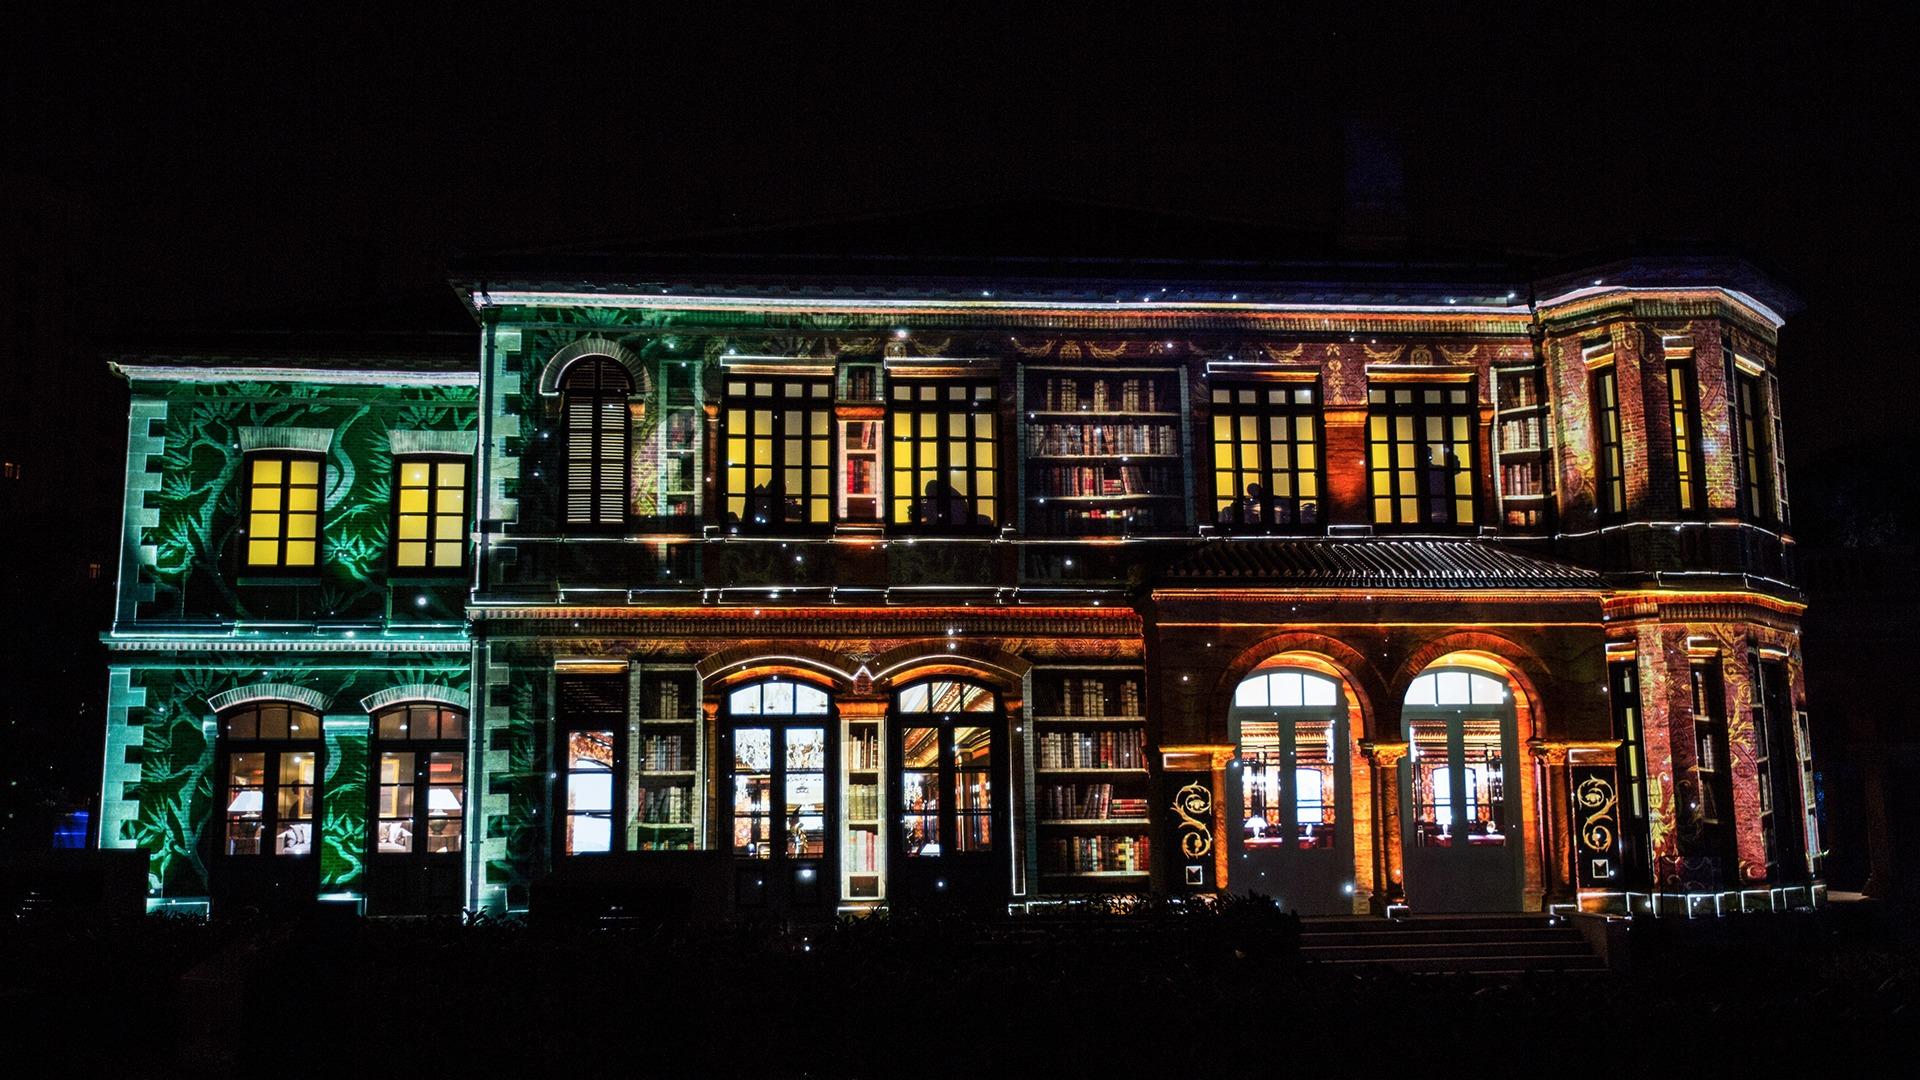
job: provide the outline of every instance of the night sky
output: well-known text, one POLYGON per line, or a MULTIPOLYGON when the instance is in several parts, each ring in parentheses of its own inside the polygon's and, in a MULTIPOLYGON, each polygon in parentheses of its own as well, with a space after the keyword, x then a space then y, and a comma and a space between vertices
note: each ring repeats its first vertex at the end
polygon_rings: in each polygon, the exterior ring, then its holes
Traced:
MULTIPOLYGON (((1224 22, 1126 15, 1109 5, 1074 5, 1036 21, 976 12, 944 22, 906 21, 899 6, 828 21, 813 4, 776 18, 664 16, 638 4, 623 16, 554 18, 541 6, 428 5, 400 19, 374 19, 340 6, 265 5, 262 12, 16 4, 5 17, 0 178, 56 196, 78 222, 58 240, 77 267, 65 362, 96 370, 100 342, 164 322, 262 325, 288 309, 318 310, 436 289, 454 252, 529 244, 614 240, 1042 194, 1330 233, 1340 220, 1343 133, 1357 122, 1396 133, 1402 142, 1408 233, 1418 241, 1561 255, 1669 245, 1742 252, 1802 294, 1808 307, 1788 326, 1783 375, 1796 511, 1812 514, 1833 463, 1867 448, 1874 468, 1913 475, 1909 282, 1914 226, 1912 57, 1887 25, 1822 6, 1820 21, 1744 7, 1684 18, 1607 3, 1586 23, 1539 23, 1484 5, 1424 5, 1417 21, 1384 9, 1330 21, 1224 22)), ((117 508, 126 399, 122 390, 71 464, 80 483, 117 508)), ((1038 234, 1018 254, 1077 254, 1038 234)), ((18 237, 0 237, 9 261, 33 257, 18 237)))

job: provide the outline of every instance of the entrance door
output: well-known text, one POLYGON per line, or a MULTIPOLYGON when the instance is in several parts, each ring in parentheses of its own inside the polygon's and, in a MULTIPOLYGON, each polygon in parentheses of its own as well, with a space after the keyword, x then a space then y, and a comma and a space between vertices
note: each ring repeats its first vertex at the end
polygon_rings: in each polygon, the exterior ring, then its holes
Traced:
POLYGON ((1505 680, 1462 667, 1430 670, 1414 680, 1403 707, 1403 725, 1411 749, 1400 770, 1406 896, 1410 906, 1418 913, 1520 910, 1522 900, 1523 850, 1518 779, 1507 766, 1518 759, 1512 697, 1505 680))
POLYGON ((740 687, 729 694, 725 732, 733 798, 732 852, 736 857, 736 902, 741 908, 832 909, 837 887, 833 846, 828 841, 837 826, 832 769, 835 723, 827 693, 806 683, 772 680, 740 687))
POLYGON ((216 914, 227 908, 298 909, 314 903, 318 893, 318 778, 322 776, 320 716, 302 706, 285 702, 260 702, 229 711, 220 717, 218 797, 224 808, 222 830, 211 842, 210 887, 216 914))
POLYGON ((1237 828, 1231 829, 1229 884, 1233 889, 1270 895, 1284 907, 1309 915, 1352 913, 1353 850, 1347 712, 1339 681, 1310 671, 1276 670, 1254 673, 1237 687, 1229 725, 1240 755, 1227 777, 1227 804, 1237 809, 1237 828))
POLYGON ((997 696, 987 687, 959 680, 936 679, 905 686, 895 696, 893 712, 895 779, 895 858, 888 860, 896 898, 909 904, 916 899, 951 898, 989 902, 1004 901, 1008 891, 1004 817, 996 791, 1005 727, 997 696))

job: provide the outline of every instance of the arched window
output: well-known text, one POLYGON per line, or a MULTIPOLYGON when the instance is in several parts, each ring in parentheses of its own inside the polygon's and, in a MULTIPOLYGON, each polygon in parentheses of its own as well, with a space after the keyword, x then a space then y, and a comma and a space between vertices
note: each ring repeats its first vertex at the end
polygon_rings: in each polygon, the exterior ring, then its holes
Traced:
POLYGON ((1471 670, 1451 667, 1427 671, 1413 680, 1405 697, 1403 711, 1409 741, 1416 845, 1423 847, 1504 846, 1508 842, 1505 763, 1509 754, 1504 742, 1512 727, 1511 692, 1503 679, 1471 670))
POLYGON ((319 715, 297 704, 270 701, 250 703, 224 713, 220 718, 224 765, 225 837, 220 851, 226 856, 249 857, 276 856, 301 857, 313 854, 318 796, 316 781, 321 743, 321 723, 319 715))
POLYGON ((774 679, 735 688, 726 699, 734 768, 733 853, 757 859, 816 860, 826 856, 831 702, 826 692, 812 684, 774 679))
POLYGON ((1265 849, 1330 850, 1338 845, 1341 820, 1339 791, 1345 772, 1342 696, 1339 683, 1330 677, 1299 668, 1257 672, 1243 680, 1235 690, 1233 721, 1238 735, 1241 796, 1241 844, 1243 852, 1265 849))
POLYGON ((952 679, 934 679, 902 687, 895 700, 900 800, 900 851, 909 858, 993 850, 993 774, 997 697, 988 687, 952 679))
POLYGON ((459 853, 463 843, 467 717, 462 710, 431 702, 410 702, 385 708, 374 716, 376 784, 371 851, 378 855, 435 855, 459 853))
POLYGON ((620 525, 626 521, 629 459, 628 399, 633 383, 625 368, 607 356, 586 356, 572 363, 562 376, 563 420, 566 442, 566 481, 565 520, 570 524, 620 525))

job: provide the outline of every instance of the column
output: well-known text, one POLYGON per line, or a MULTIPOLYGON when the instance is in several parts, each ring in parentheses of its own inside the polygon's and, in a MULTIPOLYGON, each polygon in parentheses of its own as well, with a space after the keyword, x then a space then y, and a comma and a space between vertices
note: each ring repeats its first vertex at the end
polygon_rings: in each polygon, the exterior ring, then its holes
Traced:
POLYGON ((1398 772, 1400 763, 1408 753, 1409 745, 1406 741, 1388 742, 1361 740, 1361 752, 1371 764, 1375 838, 1374 852, 1375 886, 1368 905, 1374 913, 1384 914, 1388 905, 1404 900, 1403 877, 1403 839, 1398 772))

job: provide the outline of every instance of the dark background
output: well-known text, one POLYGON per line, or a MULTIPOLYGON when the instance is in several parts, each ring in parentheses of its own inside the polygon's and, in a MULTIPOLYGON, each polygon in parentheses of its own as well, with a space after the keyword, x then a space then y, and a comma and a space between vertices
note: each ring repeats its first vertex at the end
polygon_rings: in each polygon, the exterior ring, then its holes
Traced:
MULTIPOLYGON (((976 10, 946 22, 905 21, 898 6, 826 17, 812 4, 780 16, 694 18, 641 6, 565 16, 528 6, 435 5, 381 19, 344 8, 14 5, 3 19, 0 281, 0 456, 22 466, 19 480, 0 480, 0 777, 0 847, 43 847, 55 809, 87 805, 97 786, 106 676, 96 634, 110 623, 124 459, 126 391, 104 369, 102 350, 170 323, 243 328, 461 319, 442 272, 454 252, 528 244, 614 241, 1046 195, 1267 229, 1331 238, 1353 230, 1354 192, 1387 210, 1408 251, 1463 248, 1541 258, 1664 247, 1727 249, 1749 256, 1805 298, 1783 341, 1787 439, 1799 538, 1808 546, 1912 547, 1914 492, 1912 316, 1914 65, 1900 36, 1876 17, 1841 6, 1671 11, 1608 3, 1582 22, 1538 22, 1528 9, 1466 4, 1360 10, 1328 20, 1210 21, 1075 4, 1036 19, 976 10), (1351 187, 1345 150, 1358 130, 1390 149, 1351 187)), ((1008 253, 1073 255, 1084 241, 1023 220, 1008 253)))

